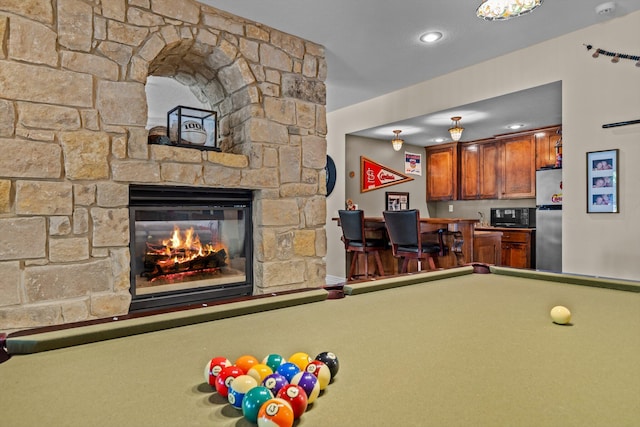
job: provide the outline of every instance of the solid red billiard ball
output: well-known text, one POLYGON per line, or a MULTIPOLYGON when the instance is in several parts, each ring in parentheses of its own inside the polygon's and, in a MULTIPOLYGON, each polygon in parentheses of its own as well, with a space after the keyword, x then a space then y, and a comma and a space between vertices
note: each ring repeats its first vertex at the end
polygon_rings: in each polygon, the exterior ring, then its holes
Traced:
POLYGON ((339 362, 337 357, 334 353, 330 352, 322 352, 316 356, 315 360, 322 361, 329 369, 331 373, 331 379, 334 379, 338 372, 339 368, 339 362))
POLYGON ((222 396, 226 398, 228 397, 228 390, 231 383, 235 378, 241 375, 244 375, 244 372, 239 367, 235 366, 229 366, 222 369, 216 378, 215 383, 216 391, 222 396))
POLYGON ((303 371, 293 377, 290 383, 300 386, 304 390, 307 395, 308 403, 310 404, 314 402, 319 395, 320 389, 318 381, 316 377, 311 373, 303 371))
POLYGON ((263 404, 258 413, 257 423, 258 427, 293 427, 294 417, 293 411, 289 403, 282 399, 278 398, 274 398, 267 401, 263 404))
POLYGON ((222 369, 233 364, 225 357, 214 357, 206 364, 204 372, 205 380, 210 386, 215 387, 215 379, 222 369))
POLYGON ((280 389, 276 396, 277 397, 282 399, 289 403, 293 411, 294 419, 298 419, 306 410, 308 405, 308 400, 307 395, 303 388, 297 385, 289 384, 280 389))
POLYGON ((328 385, 331 379, 331 373, 327 365, 322 362, 318 360, 314 360, 309 363, 305 369, 305 371, 310 373, 314 375, 318 380, 320 390, 324 390, 328 385))

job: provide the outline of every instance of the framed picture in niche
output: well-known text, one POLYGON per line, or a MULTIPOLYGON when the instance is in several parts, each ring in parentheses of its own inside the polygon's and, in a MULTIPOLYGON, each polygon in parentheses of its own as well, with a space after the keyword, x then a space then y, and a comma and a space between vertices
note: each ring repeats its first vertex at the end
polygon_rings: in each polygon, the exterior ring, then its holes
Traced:
POLYGON ((619 198, 618 163, 619 149, 600 151, 587 153, 587 213, 619 213, 619 198))

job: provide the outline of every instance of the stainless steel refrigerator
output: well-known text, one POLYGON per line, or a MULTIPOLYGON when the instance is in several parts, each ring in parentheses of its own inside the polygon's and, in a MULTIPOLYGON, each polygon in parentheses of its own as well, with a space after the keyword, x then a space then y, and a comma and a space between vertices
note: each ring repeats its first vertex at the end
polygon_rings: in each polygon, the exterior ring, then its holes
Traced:
POLYGON ((562 169, 544 169, 536 171, 536 269, 554 272, 562 272, 562 169))

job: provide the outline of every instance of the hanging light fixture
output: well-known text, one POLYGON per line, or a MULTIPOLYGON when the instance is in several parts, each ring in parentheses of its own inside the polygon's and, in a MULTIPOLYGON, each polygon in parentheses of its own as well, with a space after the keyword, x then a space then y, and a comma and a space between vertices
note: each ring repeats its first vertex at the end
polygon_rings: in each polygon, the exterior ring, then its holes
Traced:
POLYGON ((462 118, 460 116, 456 116, 451 118, 453 122, 453 124, 449 131, 452 139, 457 142, 461 139, 462 133, 465 129, 459 126, 459 122, 462 118))
POLYGON ((391 141, 393 148, 395 151, 399 151, 401 148, 404 141, 404 140, 399 138, 399 134, 403 131, 399 130, 392 130, 395 135, 394 139, 391 141))
POLYGON ((479 18, 492 21, 495 20, 505 20, 531 12, 542 4, 543 0, 484 0, 477 9, 476 13, 479 18))

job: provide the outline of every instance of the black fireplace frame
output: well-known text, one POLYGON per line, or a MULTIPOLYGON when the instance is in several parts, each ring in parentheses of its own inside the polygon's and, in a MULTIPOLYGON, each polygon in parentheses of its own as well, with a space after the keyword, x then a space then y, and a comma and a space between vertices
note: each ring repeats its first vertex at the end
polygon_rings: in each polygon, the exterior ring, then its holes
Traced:
POLYGON ((210 209, 241 208, 245 213, 244 218, 245 224, 244 253, 246 257, 245 273, 246 281, 208 287, 174 291, 160 292, 143 295, 137 295, 133 256, 131 261, 130 284, 130 290, 132 297, 130 312, 141 311, 203 303, 253 295, 253 241, 252 208, 253 194, 252 190, 177 186, 130 185, 129 187, 130 254, 134 254, 136 212, 140 210, 159 209, 210 209))

